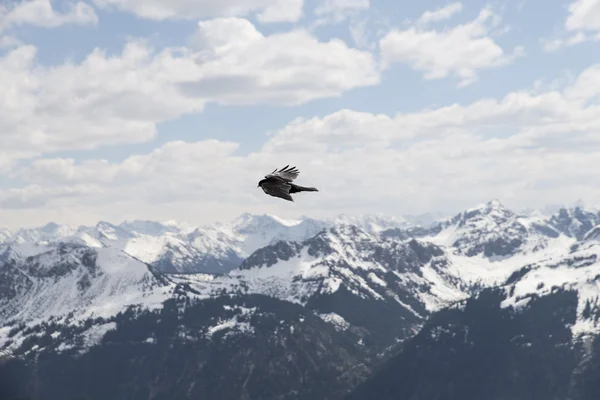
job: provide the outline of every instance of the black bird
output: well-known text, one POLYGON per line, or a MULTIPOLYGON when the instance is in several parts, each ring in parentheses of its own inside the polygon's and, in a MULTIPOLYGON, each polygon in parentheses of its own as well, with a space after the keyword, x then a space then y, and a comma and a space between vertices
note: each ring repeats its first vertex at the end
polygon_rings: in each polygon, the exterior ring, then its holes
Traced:
POLYGON ((316 192, 318 189, 311 187, 305 187, 297 185, 291 182, 299 176, 299 171, 294 167, 290 168, 289 165, 279 170, 275 169, 272 173, 266 175, 264 179, 260 180, 257 187, 261 187, 264 192, 268 195, 281 198, 290 201, 294 201, 291 194, 306 191, 316 192))

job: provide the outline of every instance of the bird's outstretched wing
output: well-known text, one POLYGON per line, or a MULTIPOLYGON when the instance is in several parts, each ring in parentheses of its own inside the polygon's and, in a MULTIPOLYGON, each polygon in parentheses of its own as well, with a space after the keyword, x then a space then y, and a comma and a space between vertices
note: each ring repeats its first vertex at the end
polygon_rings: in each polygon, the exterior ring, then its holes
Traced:
POLYGON ((290 201, 294 201, 292 197, 289 193, 291 186, 287 183, 283 181, 279 180, 271 180, 261 184, 261 187, 265 193, 272 196, 277 197, 290 201))
POLYGON ((297 178, 298 174, 299 176, 299 171, 294 167, 289 167, 289 165, 287 165, 287 166, 283 168, 278 170, 276 169, 271 173, 265 176, 267 179, 275 177, 280 178, 288 182, 290 182, 297 178))

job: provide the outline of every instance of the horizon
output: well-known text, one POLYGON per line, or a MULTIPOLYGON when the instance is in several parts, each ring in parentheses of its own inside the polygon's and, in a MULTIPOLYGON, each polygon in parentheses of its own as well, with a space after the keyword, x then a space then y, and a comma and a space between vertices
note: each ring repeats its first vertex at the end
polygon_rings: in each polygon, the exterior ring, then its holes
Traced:
POLYGON ((167 226, 172 225, 178 228, 185 226, 195 229, 213 226, 217 224, 233 224, 244 216, 259 217, 266 216, 274 219, 281 223, 290 222, 301 222, 307 219, 313 219, 317 221, 331 222, 340 217, 358 218, 374 217, 403 219, 407 224, 412 225, 411 219, 416 220, 430 218, 432 223, 450 219, 464 212, 484 207, 493 202, 498 202, 501 206, 518 215, 524 215, 532 213, 540 213, 546 217, 551 217, 562 209, 573 210, 577 208, 593 212, 600 212, 600 207, 591 206, 579 200, 571 204, 555 205, 557 204, 547 205, 542 208, 516 210, 506 206, 500 199, 491 199, 454 212, 446 213, 434 211, 418 214, 398 214, 368 213, 356 214, 338 213, 325 218, 318 218, 304 214, 294 218, 286 218, 270 213, 254 213, 244 212, 227 220, 218 220, 208 223, 195 224, 185 220, 161 220, 142 218, 125 219, 118 221, 103 219, 98 220, 90 224, 68 224, 53 220, 36 225, 9 227, 0 225, 0 229, 14 233, 21 229, 41 229, 51 225, 76 229, 93 227, 101 223, 106 223, 118 227, 128 223, 143 222, 156 223, 167 226))
POLYGON ((202 225, 233 219, 244 212, 273 214, 289 220, 305 214, 315 218, 382 213, 388 215, 451 214, 498 197, 511 210, 542 209, 554 204, 569 205, 584 199, 588 207, 600 208, 600 188, 592 166, 600 162, 600 63, 595 55, 600 41, 597 0, 506 1, 501 3, 437 0, 426 5, 385 0, 232 0, 226 3, 150 0, 147 8, 131 0, 13 0, 0 7, 0 79, 0 227, 42 226, 51 221, 67 225, 89 225, 98 221, 173 220, 202 225), (268 196, 256 184, 264 175, 288 164, 301 170, 296 184, 317 187, 320 192, 299 194, 293 204, 268 196))

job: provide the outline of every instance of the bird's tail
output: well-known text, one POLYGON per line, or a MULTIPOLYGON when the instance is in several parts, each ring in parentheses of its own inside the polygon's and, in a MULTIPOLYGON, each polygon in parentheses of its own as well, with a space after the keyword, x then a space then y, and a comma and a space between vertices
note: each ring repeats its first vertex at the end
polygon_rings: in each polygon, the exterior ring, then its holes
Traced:
POLYGON ((291 193, 306 192, 304 191, 311 192, 318 192, 318 189, 317 189, 313 187, 305 187, 294 184, 293 183, 290 191, 290 195, 291 193))

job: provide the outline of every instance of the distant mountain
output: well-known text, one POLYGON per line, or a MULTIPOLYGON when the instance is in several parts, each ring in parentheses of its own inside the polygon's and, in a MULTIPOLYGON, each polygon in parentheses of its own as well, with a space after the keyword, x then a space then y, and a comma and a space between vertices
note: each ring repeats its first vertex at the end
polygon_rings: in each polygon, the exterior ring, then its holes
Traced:
POLYGON ((417 237, 425 239, 444 247, 454 249, 456 253, 470 257, 481 256, 491 260, 497 260, 517 255, 532 254, 556 245, 563 246, 571 237, 560 230, 549 220, 538 214, 522 215, 517 214, 506 208, 497 199, 489 202, 467 210, 448 219, 437 223, 428 228, 416 227, 411 227, 407 229, 393 229, 382 232, 383 237, 396 238, 404 238, 417 237))
POLYGON ((525 217, 516 214, 506 208, 496 200, 461 213, 445 224, 436 239, 438 243, 452 246, 462 253, 468 256, 482 255, 486 257, 505 257, 520 253, 530 253, 547 247, 549 240, 560 236, 558 231, 542 218, 529 216, 525 217))
MULTIPOLYGON (((25 364, 9 363, 4 372, 18 375, 27 387, 37 387, 44 399, 90 393, 104 393, 111 398, 120 392, 137 399, 148 395, 147 380, 163 379, 155 390, 177 396, 177 374, 189 374, 190 383, 200 374, 207 373, 203 388, 198 387, 198 395, 211 396, 220 385, 218 376, 230 376, 223 398, 244 398, 261 398, 259 393, 296 393, 293 398, 338 398, 367 376, 373 365, 399 343, 415 334, 433 309, 466 296, 471 288, 468 283, 458 288, 444 270, 449 267, 443 250, 434 245, 415 241, 385 241, 350 224, 328 228, 301 242, 279 241, 255 251, 239 267, 221 276, 202 274, 180 275, 159 274, 154 268, 113 245, 124 239, 130 246, 137 237, 123 228, 101 222, 94 237, 102 245, 92 246, 76 241, 36 244, 27 243, 6 245, 0 259, 0 314, 5 322, 0 330, 0 348, 24 359, 25 364), (173 352, 173 361, 166 364, 155 362, 156 368, 141 375, 135 370, 124 370, 114 363, 128 364, 125 359, 145 360, 149 357, 167 358, 166 348, 173 352), (106 376, 112 385, 91 382, 83 376, 87 364, 119 373, 119 377, 106 376), (243 299, 260 299, 258 303, 265 311, 232 315, 231 310, 248 301, 243 299), (54 371, 70 371, 81 385, 67 385, 54 371), (205 359, 203 373, 196 369, 179 370, 187 358, 189 366, 205 359), (241 374, 256 374, 247 384, 232 384, 241 374), (216 353, 241 361, 235 366, 223 362, 216 353), (265 382, 265 373, 275 366, 278 372, 265 382), (208 313, 206 307, 215 301, 223 306, 208 313), (110 340, 121 332, 128 332, 119 343, 110 340), (242 370, 242 359, 257 354, 242 370), (163 350, 153 344, 172 343, 163 350), (289 328, 284 321, 294 319, 289 328)), ((240 229, 241 234, 252 235, 257 231, 240 229)), ((239 310, 255 308, 250 302, 239 310)))
POLYGON ((81 244, 93 247, 110 247, 121 250, 146 263, 153 264, 159 271, 171 273, 188 273, 192 272, 221 273, 226 272, 240 265, 244 258, 257 249, 278 240, 303 240, 315 234, 328 224, 313 220, 295 221, 290 222, 271 216, 252 216, 247 213, 230 224, 218 224, 195 228, 183 224, 133 220, 117 225, 102 221, 94 226, 70 227, 52 223, 40 228, 30 229, 21 229, 13 233, 6 230, 0 231, 0 245, 21 244, 44 245, 64 242, 81 244))
POLYGON ((165 290, 167 283, 165 279, 151 270, 149 266, 114 248, 94 248, 74 243, 60 243, 56 245, 45 245, 31 246, 27 244, 18 244, 7 247, 0 255, 0 316, 2 321, 17 321, 22 322, 40 320, 63 316, 70 314, 80 319, 113 315, 123 310, 125 306, 142 303, 147 307, 160 306, 167 298, 165 290))
POLYGON ((596 228, 589 231, 589 235, 559 255, 526 265, 512 273, 500 287, 487 288, 463 302, 435 313, 416 336, 407 342, 399 353, 381 367, 349 396, 348 400, 371 399, 407 399, 420 398, 456 400, 470 398, 501 399, 557 399, 590 400, 600 398, 600 274, 598 268, 600 249, 596 228))
POLYGON ((383 231, 395 228, 405 228, 416 225, 407 221, 406 217, 393 217, 375 214, 359 215, 352 215, 342 214, 330 220, 332 225, 350 225, 355 226, 366 232, 373 234, 378 234, 383 231))
POLYGON ((600 213, 597 213, 585 210, 577 206, 575 209, 569 209, 561 208, 557 213, 552 216, 549 222, 555 229, 571 237, 580 239, 591 229, 600 224, 600 213))
POLYGON ((378 237, 353 226, 342 225, 326 230, 303 242, 280 242, 260 249, 247 258, 239 268, 222 277, 216 278, 208 282, 200 280, 199 284, 204 291, 213 286, 212 293, 231 292, 242 289, 246 293, 258 293, 301 304, 343 328, 353 330, 367 343, 381 350, 409 337, 415 332, 431 310, 446 302, 462 298, 469 290, 469 282, 457 289, 446 271, 448 264, 444 252, 436 246, 415 241, 405 242, 382 242, 378 237), (422 276, 426 270, 429 276, 422 276))
POLYGON ((375 216, 342 216, 326 221, 310 219, 286 220, 274 216, 244 214, 232 222, 199 227, 174 222, 126 221, 118 225, 102 222, 90 227, 72 227, 49 224, 42 228, 0 232, 0 353, 10 355, 0 360, 0 377, 8 376, 24 390, 21 394, 41 399, 57 399, 92 394, 113 399, 184 399, 197 398, 250 399, 341 399, 362 382, 352 398, 511 399, 544 398, 556 378, 555 399, 587 400, 584 394, 594 393, 599 361, 595 355, 600 315, 599 286, 600 227, 595 212, 569 208, 547 217, 539 213, 516 214, 494 200, 429 225, 416 226, 404 219, 375 216), (545 365, 538 373, 532 364, 545 365))
MULTIPOLYGON (((7 230, 0 230, 0 245, 27 243, 41 245, 63 242, 73 242, 95 247, 114 247, 156 267, 159 271, 169 273, 224 273, 239 266, 245 258, 258 249, 281 240, 286 241, 301 241, 313 236, 323 229, 336 225, 335 220, 323 221, 305 217, 300 220, 286 220, 270 215, 244 214, 228 224, 218 223, 201 227, 196 227, 171 221, 165 223, 143 220, 130 220, 117 225, 102 221, 93 226, 70 227, 51 223, 39 228, 21 229, 13 233, 7 230)), ((371 232, 378 232, 382 226, 394 226, 405 223, 400 219, 394 223, 382 217, 364 216, 351 219, 371 232)), ((342 216, 336 219, 340 221, 350 217, 342 216)))

